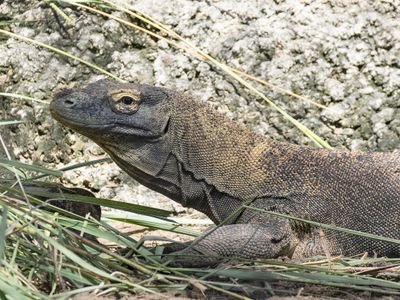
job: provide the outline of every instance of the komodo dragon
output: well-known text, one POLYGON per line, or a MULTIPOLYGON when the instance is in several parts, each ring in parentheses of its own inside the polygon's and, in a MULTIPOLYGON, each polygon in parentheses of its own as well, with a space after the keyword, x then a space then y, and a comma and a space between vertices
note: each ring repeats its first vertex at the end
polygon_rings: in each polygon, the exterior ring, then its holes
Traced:
POLYGON ((373 240, 333 230, 324 230, 323 236, 320 229, 299 222, 272 216, 249 208, 240 210, 241 205, 245 204, 264 210, 277 212, 315 221, 393 238, 400 238, 400 154, 341 151, 332 151, 275 141, 254 133, 246 127, 233 121, 201 102, 177 91, 141 84, 131 84, 105 79, 93 83, 82 89, 65 90, 56 95, 50 106, 52 116, 63 124, 93 140, 109 154, 119 167, 140 183, 186 206, 204 213, 220 227, 199 239, 192 248, 187 249, 192 257, 179 258, 185 265, 207 265, 211 257, 274 258, 281 256, 304 257, 325 253, 351 255, 365 252, 391 257, 400 255, 400 248, 398 244, 373 240), (209 259, 193 257, 197 253, 205 254, 209 259))

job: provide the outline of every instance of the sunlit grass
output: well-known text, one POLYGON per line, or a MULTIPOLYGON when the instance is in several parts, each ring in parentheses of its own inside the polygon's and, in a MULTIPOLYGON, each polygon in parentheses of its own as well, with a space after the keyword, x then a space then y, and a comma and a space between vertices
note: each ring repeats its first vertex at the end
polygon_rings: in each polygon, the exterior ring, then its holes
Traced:
MULTIPOLYGON (((80 217, 55 207, 53 212, 34 209, 14 197, 22 195, 17 189, 7 187, 10 182, 0 184, 0 204, 1 210, 0 235, 6 243, 0 247, 2 253, 4 274, 0 272, 0 289, 7 295, 19 296, 21 300, 31 294, 37 299, 44 297, 58 298, 96 289, 98 293, 110 295, 117 291, 131 293, 164 293, 168 290, 180 290, 189 285, 200 291, 204 288, 212 289, 240 299, 249 299, 244 290, 250 291, 259 288, 257 282, 287 282, 322 285, 339 288, 348 288, 354 291, 368 291, 385 294, 400 295, 400 283, 376 277, 382 275, 390 280, 400 266, 400 258, 396 259, 357 257, 352 258, 338 257, 331 258, 317 257, 304 263, 294 263, 271 259, 254 261, 245 259, 237 259, 216 269, 180 268, 173 268, 162 263, 157 256, 142 246, 142 242, 135 240, 104 222, 113 219, 161 230, 196 236, 195 232, 169 219, 165 211, 126 203, 116 208, 111 200, 64 194, 62 198, 89 203, 95 203, 125 211, 134 211, 139 214, 127 218, 125 213, 106 213, 102 221, 80 217), (110 243, 121 249, 127 247, 135 252, 128 258, 81 237, 82 233, 90 234, 110 243), (18 279, 6 281, 6 275, 18 279), (57 268, 57 275, 53 272, 57 268)), ((30 178, 36 177, 42 172, 48 176, 53 176, 47 167, 12 164, 15 168, 23 168, 30 178)), ((43 206, 43 202, 28 194, 31 203, 43 206)), ((314 222, 313 225, 323 228, 330 226, 314 222)), ((51 198, 60 198, 55 194, 46 194, 51 198)), ((374 236, 374 238, 385 241, 387 239, 374 236)), ((286 294, 290 296, 293 291, 287 290, 286 294)), ((277 288, 276 293, 285 294, 277 288)), ((275 293, 275 288, 271 286, 271 292, 275 293)), ((308 221, 296 218, 296 221, 308 221)), ((77 168, 85 165, 76 165, 77 168)))

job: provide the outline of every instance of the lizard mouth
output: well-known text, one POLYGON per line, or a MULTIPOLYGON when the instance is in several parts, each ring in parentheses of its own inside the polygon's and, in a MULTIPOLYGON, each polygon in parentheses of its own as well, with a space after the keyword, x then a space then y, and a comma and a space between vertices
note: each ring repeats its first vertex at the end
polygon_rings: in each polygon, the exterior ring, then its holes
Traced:
POLYGON ((55 95, 50 105, 50 110, 52 117, 67 127, 92 139, 103 140, 111 135, 114 135, 113 139, 120 138, 128 138, 132 140, 139 139, 144 139, 148 141, 154 141, 163 137, 167 132, 169 128, 170 122, 169 118, 161 119, 155 127, 153 123, 156 119, 147 115, 144 116, 128 115, 116 113, 110 109, 108 102, 102 98, 97 97, 82 90, 72 91, 74 90, 65 90, 55 95))
POLYGON ((111 129, 115 125, 110 123, 106 123, 94 122, 90 123, 90 118, 86 118, 84 122, 76 119, 76 113, 64 110, 60 111, 56 106, 55 102, 53 100, 50 105, 50 111, 53 118, 64 125, 72 129, 80 132, 84 129, 111 129))
POLYGON ((111 123, 103 123, 98 119, 87 116, 81 116, 82 121, 78 120, 76 112, 68 110, 63 107, 57 107, 57 101, 52 101, 50 105, 50 110, 52 117, 65 126, 82 134, 90 137, 99 136, 99 133, 103 132, 126 135, 128 132, 130 137, 137 137, 144 138, 148 140, 155 141, 163 137, 169 131, 170 121, 169 117, 165 124, 161 133, 155 133, 142 128, 132 128, 127 125, 118 122, 118 120, 111 123))

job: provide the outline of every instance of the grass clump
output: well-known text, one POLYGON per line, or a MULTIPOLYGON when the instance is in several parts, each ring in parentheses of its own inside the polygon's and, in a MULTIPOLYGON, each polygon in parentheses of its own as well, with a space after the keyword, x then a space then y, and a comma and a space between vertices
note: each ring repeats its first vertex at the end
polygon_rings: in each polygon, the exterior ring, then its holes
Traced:
MULTIPOLYGON (((20 201, 24 196, 20 190, 11 186, 10 181, 0 184, 0 236, 1 240, 0 247, 1 262, 0 275, 0 288, 5 298, 18 299, 60 299, 83 293, 92 293, 113 297, 117 294, 121 295, 154 294, 158 297, 172 293, 181 293, 186 288, 199 296, 203 293, 220 297, 246 299, 255 297, 261 293, 266 295, 294 295, 300 285, 305 286, 304 295, 319 294, 321 285, 331 288, 331 292, 339 296, 344 288, 346 293, 369 292, 394 295, 400 294, 400 283, 396 281, 400 267, 400 259, 394 259, 359 257, 348 258, 342 257, 317 257, 302 263, 284 262, 278 259, 256 260, 237 259, 223 263, 218 268, 173 268, 161 261, 156 248, 151 251, 143 246, 142 241, 138 241, 109 225, 109 220, 117 220, 193 236, 198 234, 169 219, 166 211, 125 203, 120 206, 111 200, 68 194, 62 195, 64 199, 75 201, 98 204, 136 213, 133 218, 127 218, 125 214, 112 213, 100 220, 96 220, 89 216, 84 217, 75 215, 52 206, 35 197, 42 196, 55 198, 61 195, 41 194, 36 192, 32 196, 26 188, 27 201, 20 201), (114 246, 105 248, 88 235, 114 246), (128 248, 132 251, 128 258, 119 250, 128 248), (38 209, 46 206, 48 210, 38 209)), ((22 185, 29 184, 33 168, 36 175, 52 175, 60 171, 34 166, 11 164, 17 172, 28 174, 22 181, 22 185)), ((154 239, 148 235, 147 240, 154 239)))

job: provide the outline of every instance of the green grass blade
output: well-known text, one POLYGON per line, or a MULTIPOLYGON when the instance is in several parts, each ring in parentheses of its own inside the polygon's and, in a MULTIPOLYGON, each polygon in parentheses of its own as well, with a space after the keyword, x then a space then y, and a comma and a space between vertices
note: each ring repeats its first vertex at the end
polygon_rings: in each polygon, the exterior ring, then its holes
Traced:
POLYGON ((99 164, 105 162, 110 162, 113 160, 109 157, 105 157, 105 158, 98 159, 85 162, 83 162, 71 165, 72 166, 66 166, 60 169, 60 171, 67 171, 83 167, 90 166, 95 164, 99 164))
POLYGON ((8 278, 2 278, 2 276, 0 276, 0 289, 3 294, 3 295, 7 295, 11 297, 9 298, 7 297, 6 299, 11 299, 26 300, 39 299, 36 297, 30 297, 20 291, 23 288, 19 287, 17 289, 16 285, 12 284, 12 282, 10 282, 8 278))
POLYGON ((4 257, 4 252, 6 237, 7 224, 8 214, 8 207, 6 206, 2 206, 2 213, 0 223, 0 265, 2 265, 4 257))
MULTIPOLYGON (((103 225, 105 223, 100 221, 100 224, 84 224, 87 222, 85 221, 68 218, 63 216, 59 216, 58 219, 59 224, 67 228, 72 229, 78 230, 79 232, 83 232, 92 235, 97 238, 100 238, 116 244, 123 247, 127 247, 137 249, 137 242, 133 240, 133 239, 129 237, 125 237, 122 233, 118 231, 114 231, 106 230, 99 228, 99 225, 103 225)), ((136 250, 144 256, 151 255, 153 254, 145 248, 141 248, 136 250)))
POLYGON ((15 120, 11 120, 13 121, 0 121, 0 126, 11 125, 23 123, 23 121, 15 120))
POLYGON ((7 170, 11 173, 16 175, 23 179, 26 179, 27 177, 27 176, 22 170, 18 169, 17 169, 14 167, 1 163, 0 162, 0 167, 1 167, 7 170))
POLYGON ((113 213, 106 213, 108 214, 103 214, 105 218, 126 223, 133 224, 154 229, 158 229, 187 235, 196 237, 200 235, 200 233, 196 231, 186 228, 182 227, 182 225, 177 223, 167 222, 168 221, 159 220, 136 214, 136 215, 123 216, 119 216, 113 213))
POLYGON ((63 175, 61 171, 49 169, 41 166, 30 164, 23 163, 18 161, 5 159, 0 159, 0 163, 3 164, 13 167, 19 168, 27 170, 45 174, 59 177, 59 176, 63 175))
MULTIPOLYGON (((100 164, 100 163, 112 161, 112 159, 108 157, 103 158, 80 163, 77 163, 70 166, 66 166, 59 169, 60 172, 68 171, 76 169, 83 167, 90 166, 96 164, 100 164)), ((51 175, 43 174, 45 175, 40 175, 28 178, 26 179, 29 180, 29 181, 41 179, 51 175)))
MULTIPOLYGON (((69 194, 65 193, 62 195, 62 199, 99 205, 112 208, 135 213, 164 218, 170 216, 171 212, 165 210, 134 204, 101 198, 92 197, 88 196, 84 196, 76 194, 69 194)), ((60 194, 41 191, 31 191, 30 193, 36 196, 40 196, 48 198, 53 198, 60 199, 60 194)), ((11 190, 8 188, 4 187, 0 186, 0 190, 11 190)))

